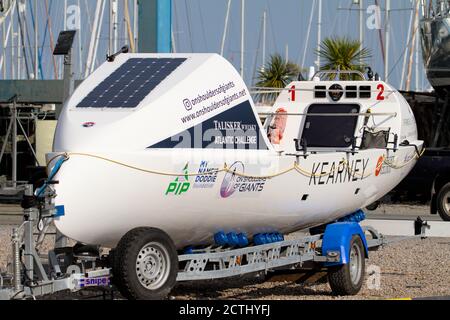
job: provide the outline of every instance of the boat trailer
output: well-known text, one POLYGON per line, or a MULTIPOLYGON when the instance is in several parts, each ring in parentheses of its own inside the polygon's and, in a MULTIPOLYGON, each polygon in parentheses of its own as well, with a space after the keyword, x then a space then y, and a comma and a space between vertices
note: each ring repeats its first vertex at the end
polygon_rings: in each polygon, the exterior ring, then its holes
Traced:
MULTIPOLYGON (((110 255, 102 255, 97 247, 78 245, 71 247, 58 247, 57 245, 44 256, 39 250, 54 219, 62 214, 61 209, 53 205, 55 193, 46 191, 43 197, 35 196, 32 185, 27 185, 22 203, 23 213, 23 222, 20 227, 14 228, 11 236, 12 250, 12 259, 9 263, 7 272, 0 273, 0 300, 34 299, 64 291, 77 292, 84 289, 94 288, 104 292, 114 292, 113 270, 110 255)), ((340 222, 326 226, 325 232, 296 239, 240 248, 212 247, 189 251, 178 256, 179 267, 177 282, 218 279, 274 271, 283 273, 319 270, 349 263, 350 239, 357 234, 362 238, 366 259, 369 250, 375 250, 391 242, 371 227, 361 227, 357 222, 340 222)), ((406 238, 425 237, 425 232, 429 227, 426 222, 419 219, 415 224, 415 236, 406 238)), ((57 183, 49 181, 48 184, 57 183)))

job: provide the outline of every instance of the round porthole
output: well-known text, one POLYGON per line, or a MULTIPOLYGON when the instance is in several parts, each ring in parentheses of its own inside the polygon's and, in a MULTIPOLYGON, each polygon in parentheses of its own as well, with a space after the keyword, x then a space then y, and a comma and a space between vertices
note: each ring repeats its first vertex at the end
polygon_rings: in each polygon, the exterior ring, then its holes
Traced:
POLYGON ((342 97, 344 93, 343 88, 342 86, 338 84, 333 84, 329 89, 329 95, 331 99, 335 102, 339 101, 342 97))

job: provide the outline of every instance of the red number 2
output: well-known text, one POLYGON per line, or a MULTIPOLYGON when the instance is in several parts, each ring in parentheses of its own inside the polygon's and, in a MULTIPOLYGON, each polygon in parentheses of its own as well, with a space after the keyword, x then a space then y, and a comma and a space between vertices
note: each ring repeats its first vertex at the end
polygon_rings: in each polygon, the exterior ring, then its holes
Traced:
POLYGON ((384 94, 385 88, 383 84, 379 84, 377 87, 377 90, 379 90, 379 95, 378 93, 377 100, 380 101, 384 101, 385 99, 384 94))

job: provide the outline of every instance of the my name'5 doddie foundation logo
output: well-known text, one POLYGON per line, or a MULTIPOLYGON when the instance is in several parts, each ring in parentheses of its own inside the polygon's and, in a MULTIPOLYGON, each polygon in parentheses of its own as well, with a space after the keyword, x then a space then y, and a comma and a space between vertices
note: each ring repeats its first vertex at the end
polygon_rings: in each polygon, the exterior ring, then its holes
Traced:
POLYGON ((183 194, 189 191, 191 185, 189 181, 188 171, 189 163, 187 163, 183 170, 184 174, 183 176, 183 174, 179 177, 177 177, 174 181, 170 183, 166 191, 165 195, 168 196, 178 196, 183 194))
POLYGON ((208 162, 203 160, 200 164, 199 171, 198 169, 198 174, 195 178, 195 180, 193 186, 194 189, 202 189, 213 188, 216 182, 218 174, 219 168, 213 167, 215 168, 210 168, 208 162))

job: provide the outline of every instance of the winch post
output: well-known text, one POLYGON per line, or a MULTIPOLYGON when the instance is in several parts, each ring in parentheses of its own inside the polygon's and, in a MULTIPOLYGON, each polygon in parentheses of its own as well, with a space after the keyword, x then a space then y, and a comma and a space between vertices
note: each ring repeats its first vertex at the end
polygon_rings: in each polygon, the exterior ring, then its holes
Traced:
POLYGON ((19 292, 22 290, 21 281, 20 257, 20 251, 19 238, 18 229, 14 228, 12 232, 12 239, 13 261, 13 278, 14 288, 15 292, 19 292))
MULTIPOLYGON (((34 223, 38 222, 39 216, 38 209, 34 207, 24 209, 24 220, 25 218, 24 227, 24 259, 25 273, 26 277, 29 281, 33 281, 34 277, 34 268, 36 265, 39 276, 43 280, 48 281, 47 275, 43 267, 39 257, 36 251, 34 238, 33 231, 34 223)), ((25 185, 25 196, 32 197, 33 195, 33 185, 25 185)))

